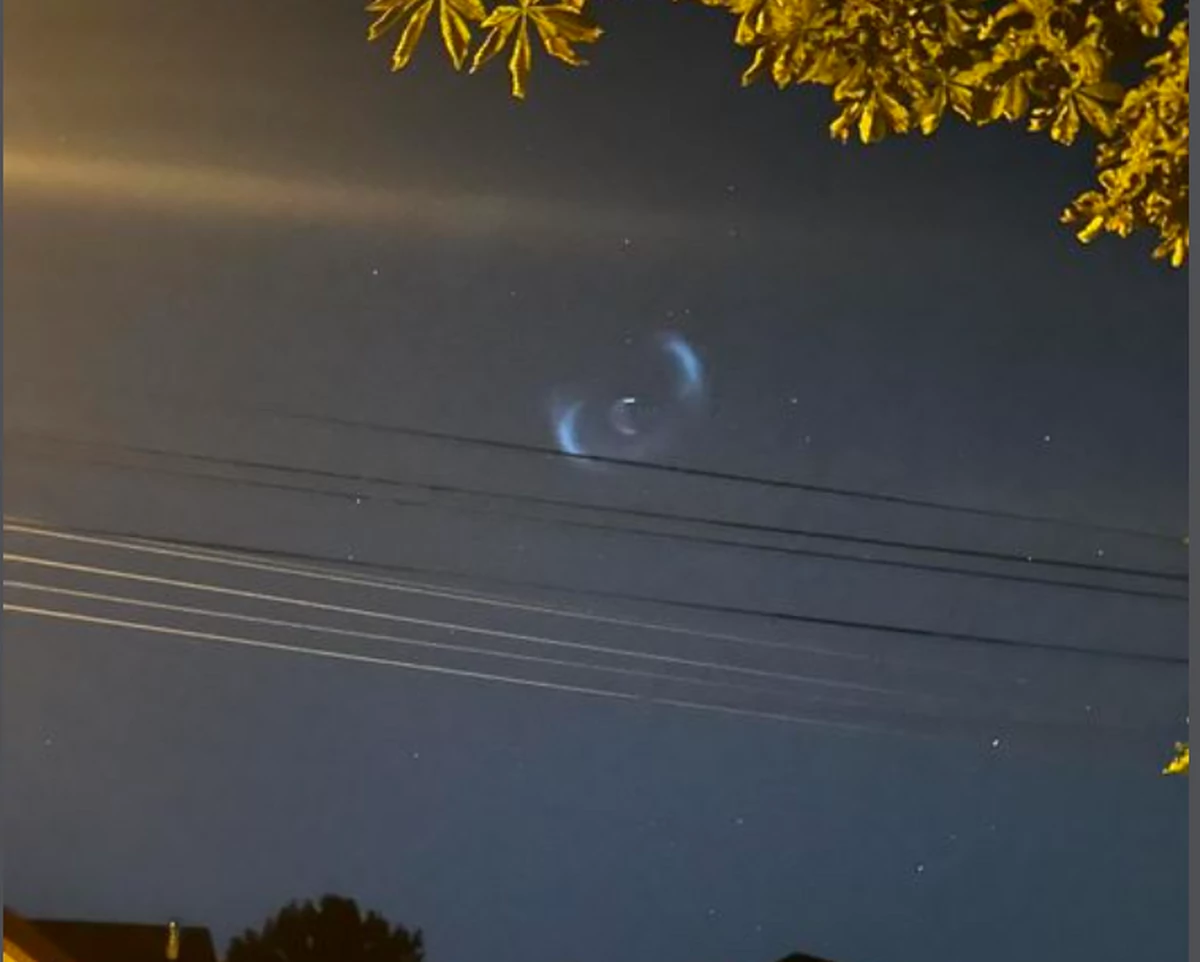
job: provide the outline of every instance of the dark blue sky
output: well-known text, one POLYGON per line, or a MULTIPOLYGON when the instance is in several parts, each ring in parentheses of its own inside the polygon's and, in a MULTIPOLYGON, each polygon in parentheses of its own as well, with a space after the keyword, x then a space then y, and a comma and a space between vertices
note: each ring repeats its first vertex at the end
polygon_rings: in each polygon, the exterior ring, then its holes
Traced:
MULTIPOLYGON (((1090 157, 1011 130, 960 130, 863 149, 830 143, 826 95, 738 89, 739 58, 721 14, 665 3, 596 9, 608 32, 583 72, 537 62, 528 103, 512 104, 501 68, 459 79, 433 56, 392 78, 355 4, 10 4, 5 11, 5 514, 45 523, 421 569, 426 581, 694 632, 650 630, 5 532, 6 553, 207 585, 207 592, 8 560, 6 580, 416 637, 380 613, 637 651, 633 667, 712 661, 779 689, 801 674, 819 681, 793 694, 738 691, 729 706, 876 725, 867 733, 618 701, 12 614, 4 618, 5 901, 31 915, 205 923, 221 941, 290 900, 338 890, 427 933, 431 960, 765 962, 799 949, 847 962, 1184 959, 1186 785, 1156 774, 1186 715, 1186 664, 1187 642, 1181 582, 1093 569, 1186 572, 1186 276, 1153 263, 1140 241, 1079 246, 1055 215, 1090 178, 1090 157), (549 447, 552 403, 568 389, 615 400, 628 390, 636 352, 664 330, 683 331, 707 367, 704 409, 671 418, 659 457, 706 470, 792 479, 803 491, 619 468, 592 472, 555 458, 346 426, 356 420, 549 447), (853 562, 546 523, 547 516, 730 538, 730 532, 526 505, 541 521, 496 515, 513 503, 446 492, 354 481, 364 475, 1034 558, 1026 564, 812 538, 736 535, 770 545, 873 557, 853 562), (813 485, 1072 521, 1045 525, 818 494, 813 485), (847 692, 828 683, 881 687, 847 707, 803 699, 847 692), (322 473, 247 472, 228 459, 249 459, 322 473), (1141 659, 1045 652, 1039 645, 1127 652, 1141 659), (203 464, 131 451, 130 445, 216 458, 203 464), (310 608, 210 590, 266 592, 310 608), (930 571, 935 564, 1027 580, 930 571)), ((10 587, 6 602, 472 670, 499 671, 486 659, 10 587)), ((625 677, 614 690, 704 700, 707 688, 625 677)), ((534 647, 442 627, 421 638, 529 653, 534 647)), ((604 681, 577 667, 505 668, 506 672, 584 686, 604 681)))

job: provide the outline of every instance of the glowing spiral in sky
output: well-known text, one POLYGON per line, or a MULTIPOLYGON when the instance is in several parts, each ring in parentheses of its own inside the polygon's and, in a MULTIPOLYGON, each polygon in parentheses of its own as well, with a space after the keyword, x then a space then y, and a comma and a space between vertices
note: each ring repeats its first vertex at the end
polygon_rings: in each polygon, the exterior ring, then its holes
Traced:
POLYGON ((696 413, 707 392, 705 369, 700 357, 690 343, 678 332, 665 332, 655 338, 647 369, 640 375, 622 372, 623 381, 640 381, 639 390, 589 392, 578 390, 556 398, 551 405, 550 418, 553 435, 558 449, 568 455, 583 458, 591 456, 630 458, 643 458, 668 444, 681 421, 696 413))

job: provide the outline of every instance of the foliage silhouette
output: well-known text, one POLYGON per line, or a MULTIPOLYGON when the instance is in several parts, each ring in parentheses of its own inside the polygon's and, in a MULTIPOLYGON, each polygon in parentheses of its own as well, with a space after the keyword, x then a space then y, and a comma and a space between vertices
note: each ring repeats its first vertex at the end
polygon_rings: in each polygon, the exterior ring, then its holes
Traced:
POLYGON ((231 941, 224 962, 424 962, 423 936, 419 929, 411 933, 401 925, 393 926, 377 913, 370 911, 363 915, 354 900, 326 894, 316 906, 312 901, 290 903, 265 922, 260 933, 248 930, 231 941))

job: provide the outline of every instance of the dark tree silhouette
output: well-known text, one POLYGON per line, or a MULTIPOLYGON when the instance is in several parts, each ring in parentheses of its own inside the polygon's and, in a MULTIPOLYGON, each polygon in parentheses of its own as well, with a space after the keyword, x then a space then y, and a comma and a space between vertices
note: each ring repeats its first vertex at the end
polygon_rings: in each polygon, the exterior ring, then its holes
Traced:
POLYGON ((230 942, 225 962, 424 962, 423 936, 419 929, 411 933, 401 925, 393 926, 372 910, 362 915, 354 900, 327 894, 317 906, 311 901, 290 903, 263 924, 261 933, 249 930, 230 942))

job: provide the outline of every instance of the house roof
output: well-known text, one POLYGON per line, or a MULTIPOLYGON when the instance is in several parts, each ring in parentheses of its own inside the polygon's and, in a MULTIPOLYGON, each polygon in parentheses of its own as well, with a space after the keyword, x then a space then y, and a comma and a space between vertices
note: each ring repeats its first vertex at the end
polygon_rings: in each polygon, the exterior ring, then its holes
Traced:
POLYGON ((35 928, 30 922, 6 907, 3 910, 3 953, 5 962, 11 959, 15 962, 76 962, 35 928))
MULTIPOLYGON (((43 936, 66 954, 70 962, 167 962, 168 926, 164 924, 140 924, 54 920, 28 920, 30 924, 43 936)), ((179 949, 176 962, 217 962, 211 935, 205 927, 181 927, 179 931, 179 949)))

